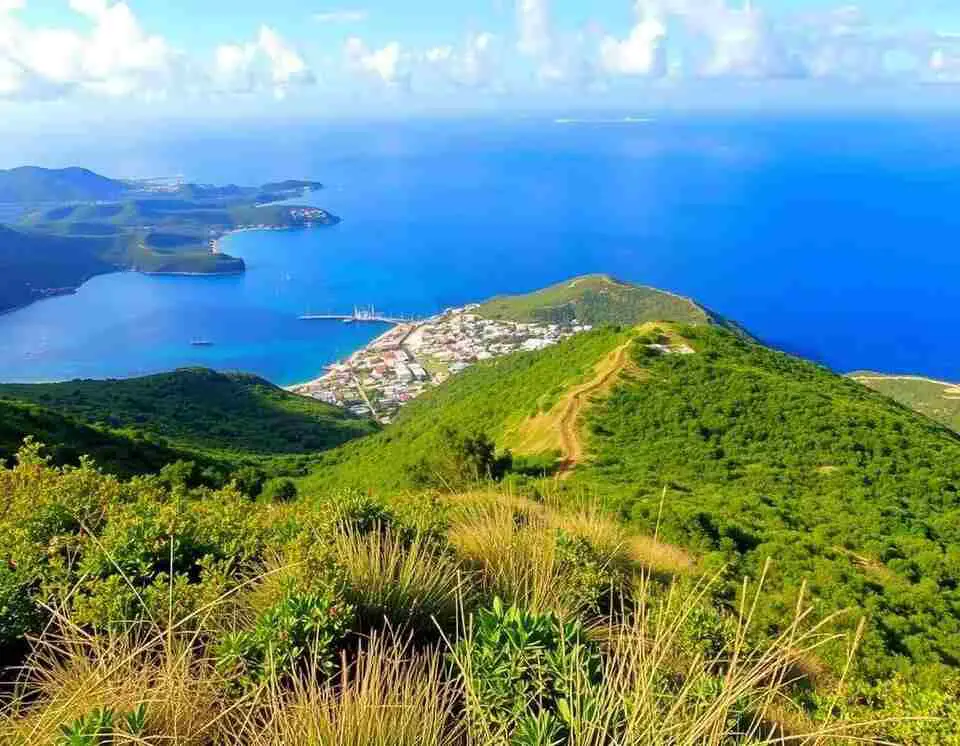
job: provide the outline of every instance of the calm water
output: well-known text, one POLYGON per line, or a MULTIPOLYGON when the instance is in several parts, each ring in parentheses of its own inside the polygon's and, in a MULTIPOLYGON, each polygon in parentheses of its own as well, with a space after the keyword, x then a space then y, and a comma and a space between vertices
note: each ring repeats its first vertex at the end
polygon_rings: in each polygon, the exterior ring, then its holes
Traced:
POLYGON ((250 272, 237 278, 149 278, 127 273, 95 278, 73 296, 49 300, 0 317, 0 380, 26 381, 125 376, 191 365, 254 371, 282 384, 304 380, 376 335, 381 327, 297 321, 304 310, 348 312, 355 304, 373 304, 389 313, 426 313, 500 293, 530 290, 577 274, 600 271, 694 296, 779 347, 817 359, 841 371, 866 368, 960 379, 960 120, 662 120, 647 124, 561 125, 544 118, 510 122, 438 122, 321 126, 292 125, 269 130, 132 133, 111 141, 109 151, 76 142, 46 143, 35 152, 0 148, 0 165, 80 163, 119 176, 181 173, 198 181, 255 183, 286 177, 318 178, 330 186, 314 200, 344 218, 340 226, 312 231, 236 235, 226 249, 247 259, 250 272), (190 347, 194 338, 210 339, 215 347, 190 347))

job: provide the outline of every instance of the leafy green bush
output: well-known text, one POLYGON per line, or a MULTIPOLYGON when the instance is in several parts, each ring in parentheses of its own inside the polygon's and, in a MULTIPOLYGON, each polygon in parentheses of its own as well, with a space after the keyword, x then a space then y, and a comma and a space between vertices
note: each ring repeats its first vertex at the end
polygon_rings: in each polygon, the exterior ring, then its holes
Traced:
POLYGON ((484 432, 465 434, 452 428, 443 428, 440 433, 440 447, 429 456, 425 456, 408 468, 409 478, 414 486, 420 488, 433 488, 454 491, 467 489, 471 486, 486 480, 500 481, 512 467, 512 456, 509 451, 498 454, 495 442, 484 432))
POLYGON ((118 741, 119 737, 123 736, 125 741, 137 741, 144 733, 146 726, 146 706, 142 704, 131 712, 125 713, 118 719, 114 710, 107 708, 97 708, 72 723, 63 726, 56 746, 111 746, 118 741))
POLYGON ((335 647, 347 632, 353 620, 353 609, 334 591, 308 593, 294 592, 260 615, 252 629, 229 634, 215 647, 216 668, 234 687, 245 688, 280 681, 293 675, 300 667, 306 667, 313 675, 328 675, 335 669, 335 647))
POLYGON ((513 606, 507 607, 497 598, 491 608, 479 611, 472 627, 451 654, 464 677, 469 727, 476 738, 485 743, 541 744, 562 742, 566 738, 572 710, 583 710, 582 699, 590 697, 592 688, 600 683, 602 663, 598 647, 588 640, 581 622, 563 622, 555 614, 535 614, 513 606))

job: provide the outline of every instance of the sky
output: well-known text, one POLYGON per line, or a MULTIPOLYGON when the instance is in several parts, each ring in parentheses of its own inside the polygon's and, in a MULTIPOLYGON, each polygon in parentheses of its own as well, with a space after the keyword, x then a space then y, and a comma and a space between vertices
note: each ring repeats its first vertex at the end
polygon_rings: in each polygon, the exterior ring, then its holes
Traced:
POLYGON ((954 106, 960 102, 960 0, 873 0, 857 3, 829 0, 358 0, 344 4, 323 0, 0 0, 0 115, 13 122, 98 112, 174 117, 207 116, 330 116, 545 108, 569 110, 739 106, 821 108, 873 105, 902 109, 919 106, 954 106))

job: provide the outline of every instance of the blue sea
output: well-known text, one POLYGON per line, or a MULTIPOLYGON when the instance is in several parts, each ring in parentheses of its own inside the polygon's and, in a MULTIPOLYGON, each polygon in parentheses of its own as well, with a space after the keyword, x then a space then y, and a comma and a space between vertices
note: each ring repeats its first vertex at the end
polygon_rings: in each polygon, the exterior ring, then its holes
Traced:
POLYGON ((226 250, 247 259, 247 275, 227 278, 147 277, 127 272, 94 278, 73 295, 44 301, 0 317, 0 381, 37 381, 130 376, 194 365, 256 372, 281 385, 304 381, 382 332, 384 327, 298 320, 305 311, 344 313, 361 304, 395 314, 427 314, 497 294, 529 291, 583 273, 602 272, 684 294, 741 323, 766 342, 845 372, 860 368, 960 380, 960 120, 942 117, 911 118, 875 116, 854 118, 653 117, 651 121, 580 120, 562 123, 549 116, 495 119, 181 126, 126 132, 109 138, 82 136, 0 145, 0 165, 84 165, 117 177, 181 174, 197 182, 254 184, 281 178, 317 178, 328 186, 310 199, 342 217, 341 225, 317 230, 237 234, 226 241, 226 250), (212 341, 211 348, 190 346, 197 337, 212 341))

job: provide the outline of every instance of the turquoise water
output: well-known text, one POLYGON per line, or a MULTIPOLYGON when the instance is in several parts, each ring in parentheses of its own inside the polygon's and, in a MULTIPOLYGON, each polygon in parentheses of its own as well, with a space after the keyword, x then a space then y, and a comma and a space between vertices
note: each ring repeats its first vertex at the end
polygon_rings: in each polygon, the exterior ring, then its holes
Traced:
POLYGON ((101 150, 83 142, 57 142, 36 153, 0 149, 0 166, 27 160, 44 165, 79 163, 120 176, 183 173, 195 181, 257 183, 276 178, 317 178, 329 186, 313 200, 344 218, 339 226, 307 231, 238 234, 227 241, 226 251, 245 257, 250 271, 240 278, 147 277, 126 273, 94 278, 72 296, 51 299, 0 317, 0 380, 32 381, 127 376, 191 365, 253 371, 283 385, 307 379, 381 332, 384 327, 298 321, 303 311, 348 312, 358 303, 396 314, 425 314, 499 293, 531 290, 582 273, 599 271, 684 293, 741 322, 764 340, 845 371, 866 368, 960 379, 960 210, 960 122, 948 119, 796 120, 678 119, 619 126, 561 125, 545 120, 305 126, 269 130, 130 133, 101 150), (191 347, 197 337, 215 342, 213 347, 191 347))

